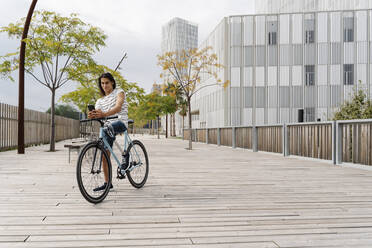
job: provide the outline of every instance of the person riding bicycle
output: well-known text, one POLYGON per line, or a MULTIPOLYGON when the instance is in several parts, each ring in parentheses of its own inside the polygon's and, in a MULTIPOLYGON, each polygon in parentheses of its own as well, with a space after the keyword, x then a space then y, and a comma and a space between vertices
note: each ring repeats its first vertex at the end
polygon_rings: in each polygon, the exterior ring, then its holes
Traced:
MULTIPOLYGON (((103 73, 98 80, 98 86, 100 93, 102 97, 98 99, 95 105, 95 110, 89 111, 88 114, 88 118, 92 119, 97 118, 102 118, 114 116, 118 116, 118 119, 107 120, 105 124, 105 130, 104 134, 111 148, 117 134, 125 132, 127 130, 128 116, 128 106, 124 90, 116 87, 116 83, 114 78, 111 73, 103 73)), ((105 183, 102 185, 92 190, 97 191, 104 190, 107 184, 109 175, 108 170, 107 162, 104 157, 102 158, 103 170, 105 179, 105 183)), ((109 188, 113 188, 112 183, 109 188)), ((110 153, 108 153, 109 157, 110 160, 110 153)))

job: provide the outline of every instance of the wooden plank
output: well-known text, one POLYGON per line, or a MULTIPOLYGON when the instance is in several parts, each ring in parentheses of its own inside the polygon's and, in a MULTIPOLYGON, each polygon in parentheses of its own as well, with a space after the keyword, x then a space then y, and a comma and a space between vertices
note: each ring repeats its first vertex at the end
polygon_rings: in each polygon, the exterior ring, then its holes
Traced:
MULTIPOLYGON (((0 247, 111 247, 115 246, 208 247, 240 247, 272 247, 276 244, 291 247, 313 246, 362 247, 369 244, 372 233, 372 171, 333 166, 329 163, 291 158, 265 153, 256 153, 243 149, 233 149, 195 142, 193 151, 184 150, 187 141, 175 139, 159 139, 146 135, 140 137, 147 149, 150 160, 150 173, 146 185, 137 191, 127 181, 114 179, 114 188, 103 203, 95 205, 87 203, 80 194, 75 177, 76 166, 66 164, 67 149, 62 149, 66 142, 56 143, 57 153, 45 152, 47 146, 28 147, 25 155, 19 156, 13 151, 0 153, 0 237, 5 238, 0 247), (11 242, 6 239, 10 235, 16 239, 11 242)), ((280 127, 268 127, 260 130, 263 141, 273 141, 270 147, 261 142, 263 148, 279 151, 282 147, 277 144, 282 139, 280 127)), ((295 126, 293 130, 306 130, 295 126)), ((249 129, 243 129, 247 135, 249 129)))
MULTIPOLYGON (((43 113, 36 111, 25 109, 25 145, 35 145, 49 142, 49 131, 50 131, 48 118, 49 114, 43 113)), ((1 114, 0 121, 0 150, 12 148, 16 148, 18 141, 18 134, 17 130, 18 126, 18 107, 0 103, 1 114)), ((79 136, 79 128, 78 130, 79 121, 66 118, 56 117, 56 141, 79 136)))

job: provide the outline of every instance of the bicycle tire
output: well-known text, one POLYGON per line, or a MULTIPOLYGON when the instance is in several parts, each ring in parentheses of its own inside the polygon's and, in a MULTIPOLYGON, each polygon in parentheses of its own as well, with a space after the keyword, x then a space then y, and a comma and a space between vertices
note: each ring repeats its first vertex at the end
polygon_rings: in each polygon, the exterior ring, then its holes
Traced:
POLYGON ((78 157, 76 174, 77 172, 77 180, 80 192, 83 196, 88 202, 96 204, 101 202, 105 199, 108 194, 110 190, 110 186, 112 182, 112 177, 111 162, 106 151, 100 143, 96 141, 93 141, 84 146, 78 157), (100 162, 102 159, 102 154, 105 158, 108 166, 109 180, 107 184, 105 189, 100 191, 93 191, 94 188, 99 186, 104 183, 104 178, 98 183, 89 188, 87 187, 92 184, 87 184, 83 181, 84 177, 82 176, 83 171, 82 169, 84 165, 84 170, 87 166, 88 171, 86 174, 91 177, 95 177, 98 179, 99 175, 101 178, 104 174, 102 169, 100 172, 101 167, 99 167, 97 171, 93 170, 98 167, 100 162), (92 159, 92 161, 89 165, 89 159, 92 159), (85 168, 85 163, 87 161, 88 164, 85 168), (96 166, 96 160, 99 163, 96 166), (89 173, 89 168, 91 170, 89 173))
POLYGON ((144 186, 147 180, 149 171, 149 162, 147 152, 144 145, 138 140, 133 140, 130 144, 127 151, 129 155, 128 159, 129 159, 128 163, 129 165, 134 162, 137 163, 136 159, 138 159, 140 155, 138 153, 142 153, 141 155, 143 155, 142 160, 143 158, 145 163, 137 167, 132 170, 131 170, 130 166, 127 172, 128 179, 131 185, 136 188, 140 188, 144 186), (136 177, 136 173, 142 172, 141 171, 145 170, 142 177, 138 180, 136 180, 140 177, 136 177), (141 151, 138 150, 140 149, 141 151))

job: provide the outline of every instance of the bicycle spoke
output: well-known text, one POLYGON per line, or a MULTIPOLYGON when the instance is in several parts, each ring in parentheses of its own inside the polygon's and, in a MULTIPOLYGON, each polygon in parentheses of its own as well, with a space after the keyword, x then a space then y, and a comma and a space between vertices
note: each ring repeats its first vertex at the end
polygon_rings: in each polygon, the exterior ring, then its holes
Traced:
MULTIPOLYGON (((102 148, 93 142, 91 144, 86 146, 82 152, 79 157, 77 170, 78 176, 78 180, 79 188, 84 197, 90 202, 97 203, 103 200, 106 196, 109 190, 108 188, 98 191, 93 189, 100 187, 105 183, 104 174, 102 167, 102 158, 106 156, 102 148)), ((111 165, 108 161, 109 173, 109 177, 111 180, 111 165)))
POLYGON ((133 141, 129 150, 129 164, 131 167, 129 168, 128 175, 129 180, 133 186, 139 188, 143 186, 147 179, 148 171, 148 164, 147 155, 143 145, 139 141, 135 140, 137 141, 133 141))

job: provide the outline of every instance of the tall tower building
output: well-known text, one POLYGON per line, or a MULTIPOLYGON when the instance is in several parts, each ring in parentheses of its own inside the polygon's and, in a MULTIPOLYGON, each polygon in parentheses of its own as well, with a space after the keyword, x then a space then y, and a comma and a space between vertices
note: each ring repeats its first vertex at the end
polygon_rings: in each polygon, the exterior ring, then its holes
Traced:
POLYGON ((162 27, 162 40, 161 47, 162 53, 170 51, 184 50, 188 50, 192 48, 198 48, 198 25, 186 20, 177 17, 172 19, 162 27))
MULTIPOLYGON (((162 27, 162 34, 161 51, 163 55, 166 52, 172 52, 192 49, 193 48, 198 48, 198 25, 189 21, 176 17, 172 19, 162 27)), ((184 126, 182 117, 177 113, 173 117, 168 119, 168 127, 171 127, 172 133, 178 136, 182 135, 182 127, 184 126)), ((162 126, 164 130, 165 124, 165 116, 162 119, 162 126)), ((168 78, 172 78, 169 75, 168 78)))

